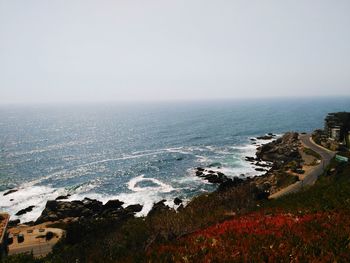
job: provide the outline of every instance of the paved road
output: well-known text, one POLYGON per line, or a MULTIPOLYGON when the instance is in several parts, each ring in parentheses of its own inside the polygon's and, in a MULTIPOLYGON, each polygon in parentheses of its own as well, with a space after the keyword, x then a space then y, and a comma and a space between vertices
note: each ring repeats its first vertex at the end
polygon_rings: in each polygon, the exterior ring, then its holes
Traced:
POLYGON ((283 196, 287 194, 296 192, 300 190, 303 186, 312 185, 316 182, 317 178, 323 173, 325 167, 329 164, 330 160, 334 157, 335 153, 329 150, 318 145, 312 141, 310 134, 300 134, 299 138, 302 144, 306 147, 311 149, 319 154, 322 158, 321 162, 317 165, 305 175, 304 179, 293 184, 289 186, 270 196, 269 198, 277 198, 283 196))

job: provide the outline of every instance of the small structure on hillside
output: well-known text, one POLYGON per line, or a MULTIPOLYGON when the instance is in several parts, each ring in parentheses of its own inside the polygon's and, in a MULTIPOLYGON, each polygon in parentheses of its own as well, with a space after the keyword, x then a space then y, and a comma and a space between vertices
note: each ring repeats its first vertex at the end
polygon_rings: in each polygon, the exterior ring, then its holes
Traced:
POLYGON ((32 253, 34 257, 38 258, 43 257, 50 253, 54 245, 62 238, 65 233, 64 230, 56 228, 52 228, 48 226, 45 223, 43 224, 33 226, 21 225, 12 228, 8 230, 9 236, 10 241, 8 245, 8 255, 13 255, 23 253, 32 253))
POLYGON ((328 139, 332 140, 337 143, 341 145, 345 145, 348 148, 350 148, 350 112, 337 112, 335 113, 329 113, 325 119, 325 123, 324 132, 328 139))

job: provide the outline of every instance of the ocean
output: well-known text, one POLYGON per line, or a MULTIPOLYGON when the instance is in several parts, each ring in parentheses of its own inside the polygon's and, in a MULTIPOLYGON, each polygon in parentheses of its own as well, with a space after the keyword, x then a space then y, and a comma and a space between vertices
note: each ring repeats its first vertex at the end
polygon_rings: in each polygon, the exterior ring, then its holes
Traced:
POLYGON ((191 102, 145 103, 113 103, 10 106, 0 106, 0 210, 9 212, 13 219, 19 218, 23 222, 34 220, 39 216, 47 201, 62 195, 70 194, 69 200, 83 199, 84 197, 95 198, 105 202, 110 199, 118 199, 124 201, 126 205, 139 203, 145 206, 139 215, 146 215, 154 203, 166 198, 168 205, 173 206, 173 198, 178 197, 188 201, 194 196, 204 192, 213 191, 216 187, 195 176, 195 167, 210 167, 214 170, 219 170, 230 177, 239 176, 243 177, 260 175, 251 164, 244 160, 244 156, 254 156, 256 148, 249 139, 271 132, 280 135, 287 131, 311 132, 315 129, 323 127, 323 120, 328 112, 341 111, 350 111, 350 98, 295 99, 274 99, 191 102), (18 217, 14 213, 33 204, 33 211, 18 217), (5 196, 5 192, 13 188, 19 191, 5 196))

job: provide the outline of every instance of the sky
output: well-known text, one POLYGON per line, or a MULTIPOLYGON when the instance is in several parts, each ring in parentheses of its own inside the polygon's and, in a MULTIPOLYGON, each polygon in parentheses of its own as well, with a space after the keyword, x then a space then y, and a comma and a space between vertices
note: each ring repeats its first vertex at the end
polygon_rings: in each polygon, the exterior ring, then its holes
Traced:
POLYGON ((350 0, 344 0, 241 0, 77 0, 0 0, 0 104, 13 103, 34 103, 104 101, 143 101, 257 98, 273 97, 350 96, 350 0))

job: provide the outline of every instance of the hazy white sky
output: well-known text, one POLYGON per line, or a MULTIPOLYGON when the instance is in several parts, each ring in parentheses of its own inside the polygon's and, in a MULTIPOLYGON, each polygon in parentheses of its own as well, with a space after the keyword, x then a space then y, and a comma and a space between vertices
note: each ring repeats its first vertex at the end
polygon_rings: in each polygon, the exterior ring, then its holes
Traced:
POLYGON ((19 102, 88 101, 196 99, 256 97, 330 95, 350 95, 350 0, 258 0, 254 1, 216 0, 65 0, 21 0, 0 0, 0 103, 19 102))

